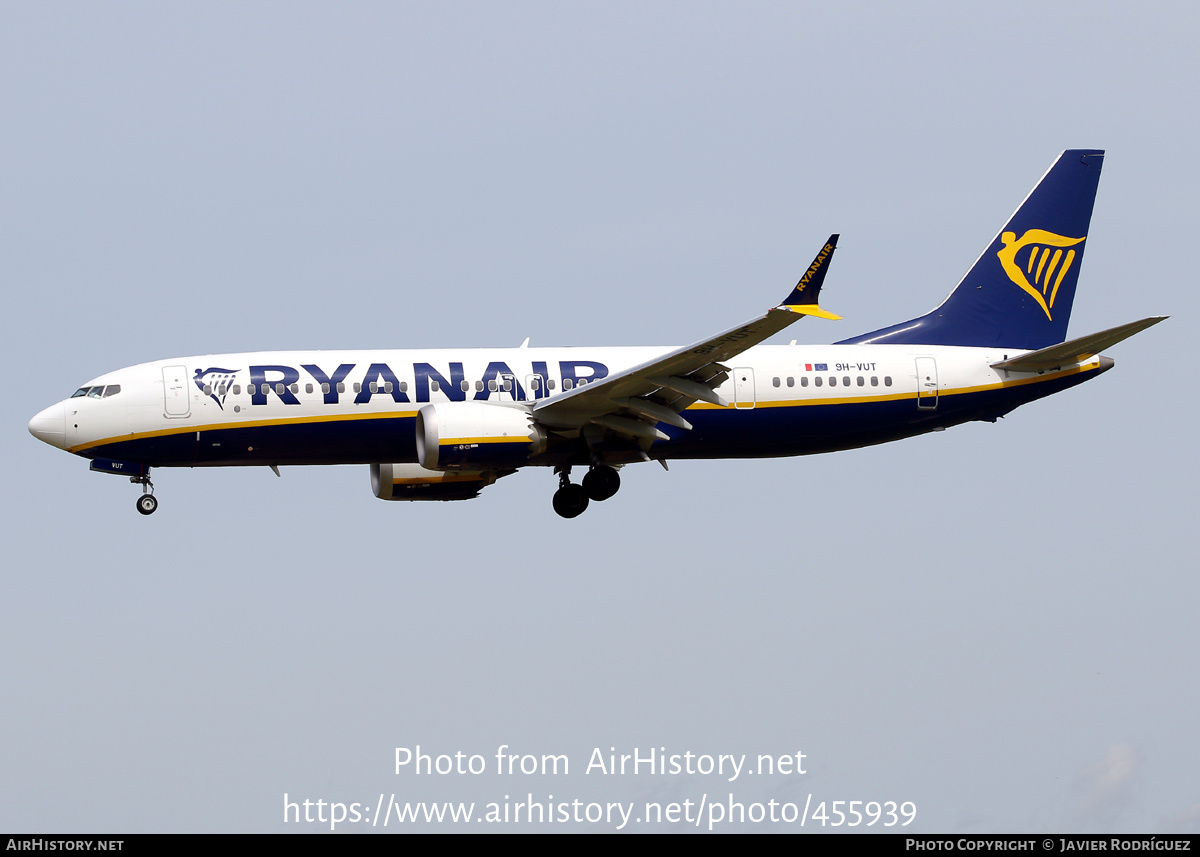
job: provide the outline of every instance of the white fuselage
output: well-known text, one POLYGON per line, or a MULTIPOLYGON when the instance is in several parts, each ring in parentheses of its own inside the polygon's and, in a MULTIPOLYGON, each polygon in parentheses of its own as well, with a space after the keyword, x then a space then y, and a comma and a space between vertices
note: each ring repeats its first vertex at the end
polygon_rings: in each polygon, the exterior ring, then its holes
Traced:
MULTIPOLYGON (((411 460, 412 436, 406 425, 427 402, 477 401, 518 407, 605 377, 669 351, 665 348, 540 348, 278 352, 209 355, 154 361, 98 376, 80 389, 86 392, 46 409, 31 422, 31 430, 52 444, 84 456, 142 461, 153 466, 285 463, 355 463, 411 460), (96 395, 95 389, 118 387, 120 392, 96 395)), ((819 423, 843 429, 861 419, 870 422, 846 434, 846 448, 912 434, 1006 410, 1043 393, 1032 388, 1100 368, 1099 357, 1068 370, 1042 374, 1005 372, 990 365, 1022 353, 1016 350, 940 346, 766 345, 749 349, 732 361, 730 377, 715 390, 731 407, 697 402, 684 413, 697 427, 654 445, 653 457, 730 457, 798 454, 838 447, 819 423), (999 404, 977 407, 989 394, 999 404)))

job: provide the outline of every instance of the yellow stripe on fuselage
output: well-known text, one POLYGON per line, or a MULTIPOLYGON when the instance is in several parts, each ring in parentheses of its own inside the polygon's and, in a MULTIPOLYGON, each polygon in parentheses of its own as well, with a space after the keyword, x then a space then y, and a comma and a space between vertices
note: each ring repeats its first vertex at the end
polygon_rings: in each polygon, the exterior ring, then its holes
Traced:
MULTIPOLYGON (((146 432, 137 432, 91 441, 68 448, 67 452, 76 453, 108 444, 197 432, 359 420, 413 418, 417 415, 415 410, 358 414, 309 415, 297 417, 182 425, 146 432)), ((1034 384, 1098 369, 1101 364, 1098 357, 1085 364, 1068 369, 1029 377, 961 388, 943 388, 937 390, 938 398, 1034 384)), ((876 395, 825 397, 779 400, 756 401, 753 408, 789 407, 876 402, 915 399, 917 395, 915 391, 876 395)), ((474 443, 528 443, 533 441, 525 437, 440 439, 439 445, 474 443)), ((726 410, 723 406, 697 401, 685 410, 726 410)), ((731 405, 728 410, 736 409, 731 405)))
POLYGON ((506 436, 502 437, 473 437, 451 438, 439 438, 439 446, 467 444, 502 443, 522 443, 526 444, 534 442, 529 437, 525 436, 506 436))

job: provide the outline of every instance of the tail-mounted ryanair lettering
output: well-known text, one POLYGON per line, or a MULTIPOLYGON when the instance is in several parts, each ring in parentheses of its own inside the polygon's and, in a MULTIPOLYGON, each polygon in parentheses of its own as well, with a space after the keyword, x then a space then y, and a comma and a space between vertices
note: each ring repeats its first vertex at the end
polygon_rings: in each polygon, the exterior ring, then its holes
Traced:
POLYGON ((1070 269, 1076 254, 1073 249, 1068 249, 1064 255, 1063 249, 1083 242, 1086 237, 1070 238, 1040 229, 1029 229, 1018 240, 1013 232, 1004 232, 1000 238, 1004 246, 997 255, 1009 279, 1034 298, 1044 311, 1048 319, 1052 320, 1051 312, 1059 287, 1070 269), (1018 253, 1029 248, 1023 271, 1017 260, 1018 253), (1026 274, 1033 274, 1033 284, 1027 279, 1026 274))

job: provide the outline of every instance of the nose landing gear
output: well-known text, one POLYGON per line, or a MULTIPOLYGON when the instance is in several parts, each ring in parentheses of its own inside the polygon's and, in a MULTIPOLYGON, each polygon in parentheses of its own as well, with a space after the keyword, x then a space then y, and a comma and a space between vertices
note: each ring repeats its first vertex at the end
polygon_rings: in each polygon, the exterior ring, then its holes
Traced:
POLYGON ((137 511, 143 515, 149 515, 154 513, 158 507, 158 502, 153 493, 153 486, 150 478, 148 474, 130 477, 131 483, 137 484, 141 484, 143 488, 143 494, 137 499, 136 504, 137 511))

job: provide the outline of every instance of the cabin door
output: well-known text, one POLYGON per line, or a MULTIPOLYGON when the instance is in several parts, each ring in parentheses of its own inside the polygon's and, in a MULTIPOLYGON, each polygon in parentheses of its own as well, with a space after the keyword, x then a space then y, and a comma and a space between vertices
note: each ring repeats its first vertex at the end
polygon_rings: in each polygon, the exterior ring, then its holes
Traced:
POLYGON ((735 392, 735 407, 739 409, 751 409, 755 407, 756 401, 754 371, 752 367, 734 368, 735 392))
POLYGON ((162 375, 164 387, 164 413, 166 417, 177 418, 188 417, 190 408, 187 371, 186 367, 181 365, 162 367, 162 375))
POLYGON ((917 381, 917 405, 920 410, 936 410, 938 402, 938 381, 936 361, 933 357, 920 357, 916 359, 917 381))

